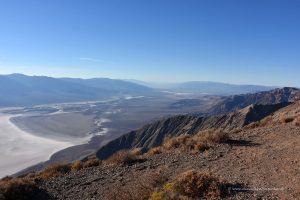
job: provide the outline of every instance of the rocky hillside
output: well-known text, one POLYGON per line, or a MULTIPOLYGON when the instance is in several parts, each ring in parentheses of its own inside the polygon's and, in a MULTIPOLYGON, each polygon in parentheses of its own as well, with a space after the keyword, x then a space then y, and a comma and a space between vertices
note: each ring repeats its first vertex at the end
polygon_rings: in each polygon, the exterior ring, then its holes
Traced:
MULTIPOLYGON (((229 133, 222 140, 212 143, 205 149, 201 148, 201 143, 215 138, 204 136, 199 134, 173 137, 159 147, 151 149, 144 154, 136 149, 111 156, 108 160, 97 160, 93 159, 76 162, 70 165, 59 165, 48 168, 42 172, 14 179, 6 178, 0 181, 0 199, 41 199, 45 200, 64 199, 78 200, 82 199, 125 200, 141 200, 186 199, 190 200, 199 199, 224 199, 233 200, 248 199, 252 200, 263 199, 288 199, 295 200, 300 199, 300 176, 299 172, 300 154, 300 123, 296 120, 300 118, 300 101, 285 106, 281 104, 268 106, 260 105, 253 105, 239 111, 234 112, 228 115, 223 115, 225 126, 229 133), (242 126, 240 130, 230 131, 232 127, 242 126), (192 145, 198 149, 183 148, 192 145), (190 139, 195 137, 195 144, 190 139), (177 141, 182 141, 178 147, 177 141)), ((202 119, 193 117, 186 118, 182 116, 173 122, 181 127, 172 130, 188 133, 192 131, 191 125, 202 119), (181 125, 180 120, 186 120, 185 125, 181 125), (189 120, 194 121, 190 125, 189 120)), ((152 131, 161 124, 172 124, 172 119, 167 119, 147 127, 152 131)), ((214 119, 203 118, 202 121, 214 119)), ((127 139, 133 135, 128 134, 127 139)))
POLYGON ((279 109, 289 104, 287 103, 281 103, 283 104, 267 105, 251 105, 243 109, 226 114, 215 116, 206 117, 186 116, 177 116, 161 120, 145 126, 139 130, 133 131, 118 138, 112 141, 103 147, 97 152, 97 156, 102 159, 106 158, 118 151, 124 149, 140 148, 147 149, 160 145, 166 137, 188 134, 195 134, 202 130, 209 129, 217 129, 219 128, 228 131, 235 129, 239 129, 253 122, 258 121, 269 115, 279 109))
POLYGON ((217 114, 231 112, 239 109, 244 108, 252 104, 260 104, 265 105, 282 103, 289 102, 294 102, 298 100, 300 100, 300 90, 295 88, 292 88, 286 87, 284 88, 271 90, 271 91, 262 92, 250 94, 235 95, 227 97, 225 97, 219 102, 215 105, 210 108, 207 112, 211 115, 212 114, 217 114))

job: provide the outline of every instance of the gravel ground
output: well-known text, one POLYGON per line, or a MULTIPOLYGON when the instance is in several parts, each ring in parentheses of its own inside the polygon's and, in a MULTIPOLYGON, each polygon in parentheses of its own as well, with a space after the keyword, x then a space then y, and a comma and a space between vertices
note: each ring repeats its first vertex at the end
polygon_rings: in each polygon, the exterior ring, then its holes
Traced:
POLYGON ((53 199, 113 199, 112 194, 115 194, 114 199, 127 199, 126 195, 122 195, 123 191, 133 188, 138 192, 141 188, 142 183, 150 180, 149 176, 163 176, 166 180, 171 180, 180 173, 190 169, 210 172, 220 179, 232 184, 232 189, 238 192, 233 192, 227 199, 300 199, 300 172, 299 168, 300 158, 300 128, 291 124, 269 126, 248 130, 244 130, 231 136, 231 140, 226 143, 214 147, 203 153, 192 154, 188 153, 167 153, 151 156, 142 162, 136 163, 130 166, 112 166, 102 165, 98 167, 90 168, 67 174, 66 176, 54 178, 40 183, 40 187, 44 189, 53 199))

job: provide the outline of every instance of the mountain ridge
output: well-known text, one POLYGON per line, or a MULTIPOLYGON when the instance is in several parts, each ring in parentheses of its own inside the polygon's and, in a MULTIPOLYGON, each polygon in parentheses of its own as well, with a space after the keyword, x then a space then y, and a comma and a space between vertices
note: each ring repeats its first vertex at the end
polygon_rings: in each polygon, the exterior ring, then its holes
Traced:
POLYGON ((232 131, 236 129, 240 129, 248 125, 253 122, 256 122, 276 111, 290 104, 288 103, 279 103, 281 104, 267 105, 251 105, 243 109, 231 113, 205 117, 201 117, 185 115, 176 116, 156 121, 156 122, 147 125, 138 130, 132 131, 110 142, 101 148, 96 154, 101 159, 105 159, 120 150, 128 149, 141 148, 145 150, 161 145, 163 141, 166 137, 171 137, 188 134, 194 135, 203 130, 212 129, 221 129, 225 131, 232 131))
POLYGON ((119 80, 109 79, 101 79, 102 84, 98 83, 91 84, 89 81, 96 81, 92 79, 80 79, 80 82, 76 79, 69 79, 67 80, 58 78, 54 78, 46 76, 29 76, 21 74, 12 74, 8 75, 0 75, 0 84, 4 85, 6 86, 0 88, 0 107, 9 106, 29 106, 41 104, 56 103, 62 103, 92 100, 102 100, 116 95, 125 94, 138 94, 143 93, 146 91, 151 92, 150 88, 132 83, 119 80), (115 87, 112 89, 112 84, 115 87), (107 84, 108 81, 111 84, 107 84))
POLYGON ((277 88, 273 90, 254 93, 235 95, 230 96, 223 99, 218 103, 208 110, 207 113, 212 114, 218 114, 223 113, 230 112, 243 108, 252 104, 263 104, 261 105, 276 104, 286 102, 293 102, 299 100, 300 100, 300 90, 296 88, 290 87, 286 87, 282 88, 277 88))
POLYGON ((129 79, 128 81, 142 85, 150 87, 159 89, 170 90, 174 92, 194 92, 208 94, 213 95, 217 94, 222 95, 230 95, 246 93, 250 93, 262 91, 267 91, 276 88, 275 86, 269 86, 250 84, 233 84, 220 82, 210 81, 191 81, 176 83, 161 83, 147 82, 136 80, 129 79))
POLYGON ((210 111, 208 116, 186 115, 172 117, 156 121, 156 122, 147 125, 142 128, 135 131, 132 131, 110 142, 104 146, 97 152, 97 156, 102 159, 108 157, 119 150, 130 148, 142 148, 146 149, 154 147, 161 144, 166 136, 176 136, 186 134, 195 134, 202 130, 213 128, 217 129, 220 128, 226 131, 227 130, 239 129, 249 124, 260 120, 274 112, 300 99, 300 90, 293 88, 286 88, 277 89, 270 91, 251 94, 229 96, 216 105, 210 111), (250 98, 246 101, 236 101, 230 102, 231 99, 235 99, 237 97, 250 98), (219 109, 223 108, 224 102, 229 102, 230 107, 224 107, 227 109, 219 109))

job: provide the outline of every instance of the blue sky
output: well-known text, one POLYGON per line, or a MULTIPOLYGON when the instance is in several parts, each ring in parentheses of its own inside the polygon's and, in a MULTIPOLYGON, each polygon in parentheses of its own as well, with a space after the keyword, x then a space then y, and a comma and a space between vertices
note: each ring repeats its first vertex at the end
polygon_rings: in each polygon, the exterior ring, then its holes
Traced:
POLYGON ((136 79, 148 81, 172 82, 196 80, 273 85, 300 86, 299 78, 300 72, 300 0, 253 0, 249 1, 237 0, 154 0, 50 0, 41 1, 25 0, 0 0, 0 74, 20 73, 61 77, 106 77, 126 79, 136 79))

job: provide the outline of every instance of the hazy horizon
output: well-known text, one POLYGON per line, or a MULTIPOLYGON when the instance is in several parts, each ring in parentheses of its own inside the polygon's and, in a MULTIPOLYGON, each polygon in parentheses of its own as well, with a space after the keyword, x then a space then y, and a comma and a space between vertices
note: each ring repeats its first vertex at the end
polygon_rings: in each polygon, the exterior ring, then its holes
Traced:
POLYGON ((299 86, 295 85, 270 85, 258 84, 242 82, 240 83, 224 82, 212 80, 190 80, 174 82, 169 82, 151 81, 150 79, 150 81, 139 79, 127 79, 108 77, 103 77, 95 76, 87 77, 67 76, 55 76, 39 74, 33 74, 15 73, 9 73, 5 74, 0 74, 0 76, 7 76, 16 74, 28 76, 37 76, 55 78, 59 78, 57 79, 63 78, 67 78, 82 79, 86 80, 87 79, 93 79, 102 78, 107 79, 120 80, 132 82, 139 84, 139 82, 147 84, 153 84, 162 85, 186 83, 190 82, 217 83, 233 85, 257 85, 271 87, 300 87, 300 84, 299 86))
POLYGON ((41 3, 31 0, 22 3, 13 1, 2 1, 0 12, 0 74, 21 73, 31 75, 44 75, 54 77, 76 77, 80 78, 103 77, 118 79, 135 79, 150 82, 166 82, 211 81, 236 84, 246 84, 278 86, 299 86, 300 62, 299 56, 300 14, 298 10, 300 2, 296 1, 285 2, 281 1, 261 1, 257 0, 245 2, 235 0, 225 1, 195 1, 169 0, 139 1, 135 0, 125 1, 100 1, 92 0, 88 2, 67 0, 61 1, 55 0, 41 3))

